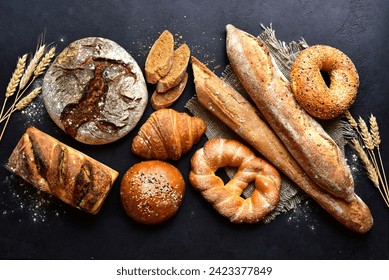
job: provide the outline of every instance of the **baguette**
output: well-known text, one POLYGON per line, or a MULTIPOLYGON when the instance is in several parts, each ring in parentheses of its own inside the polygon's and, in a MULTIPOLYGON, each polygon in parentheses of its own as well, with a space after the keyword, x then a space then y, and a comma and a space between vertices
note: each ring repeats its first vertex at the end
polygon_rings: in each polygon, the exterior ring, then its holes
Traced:
POLYGON ((101 207, 114 182, 118 176, 118 172, 80 152, 60 142, 56 139, 31 126, 21 138, 12 153, 8 161, 8 169, 35 187, 58 198, 64 202, 72 206, 92 214, 96 214, 101 207))
POLYGON ((295 99, 291 90, 289 83, 282 79, 267 49, 259 39, 229 24, 227 28, 227 40, 226 47, 229 60, 233 69, 241 83, 256 105, 261 113, 296 160, 305 171, 321 188, 338 197, 350 201, 354 198, 354 185, 351 173, 344 156, 337 145, 324 130, 321 125, 305 112, 295 99))
POLYGON ((251 104, 232 88, 220 79, 203 64, 192 56, 192 67, 194 75, 195 88, 198 99, 200 103, 246 141, 267 159, 283 173, 293 181, 331 215, 347 228, 359 233, 365 233, 373 226, 373 220, 369 208, 357 195, 353 194, 353 198, 351 202, 346 201, 328 193, 317 185, 298 164, 285 146, 265 121, 258 116, 257 111, 251 104))

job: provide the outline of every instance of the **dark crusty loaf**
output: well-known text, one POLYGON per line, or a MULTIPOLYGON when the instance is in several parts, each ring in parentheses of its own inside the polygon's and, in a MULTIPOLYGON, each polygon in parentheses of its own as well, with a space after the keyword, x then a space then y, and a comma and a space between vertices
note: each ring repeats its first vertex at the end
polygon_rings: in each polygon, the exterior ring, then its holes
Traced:
POLYGON ((129 133, 136 125, 142 116, 148 101, 148 93, 142 71, 132 56, 124 49, 116 43, 107 39, 96 37, 91 37, 78 40, 72 43, 59 54, 46 73, 43 82, 43 95, 45 106, 50 116, 59 127, 78 141, 89 144, 103 144, 115 141, 129 133))
POLYGON ((11 155, 8 162, 8 168, 14 173, 35 187, 56 197, 68 204, 85 211, 94 214, 98 212, 118 175, 116 171, 80 152, 62 143, 50 136, 35 128, 30 127, 21 138, 11 155))

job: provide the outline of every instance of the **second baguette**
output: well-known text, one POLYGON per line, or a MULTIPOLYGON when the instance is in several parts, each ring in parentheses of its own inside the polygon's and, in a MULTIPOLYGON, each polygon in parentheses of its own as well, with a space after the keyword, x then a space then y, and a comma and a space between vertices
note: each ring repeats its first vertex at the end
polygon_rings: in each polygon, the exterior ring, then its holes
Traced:
POLYGON ((229 60, 242 85, 255 103, 261 113, 292 155, 310 177, 321 187, 332 194, 348 201, 354 199, 354 182, 349 168, 342 153, 337 145, 318 123, 303 110, 294 97, 289 84, 281 78, 268 50, 259 39, 229 24, 227 28, 227 40, 226 47, 229 60))
POLYGON ((192 65, 194 76, 195 88, 199 102, 208 110, 217 117, 271 162, 275 166, 311 197, 331 215, 347 228, 359 233, 364 233, 368 231, 374 223, 369 208, 359 197, 354 194, 351 202, 347 202, 342 199, 330 194, 321 188, 305 173, 270 127, 259 117, 255 108, 236 91, 220 79, 203 64, 192 56, 192 65))

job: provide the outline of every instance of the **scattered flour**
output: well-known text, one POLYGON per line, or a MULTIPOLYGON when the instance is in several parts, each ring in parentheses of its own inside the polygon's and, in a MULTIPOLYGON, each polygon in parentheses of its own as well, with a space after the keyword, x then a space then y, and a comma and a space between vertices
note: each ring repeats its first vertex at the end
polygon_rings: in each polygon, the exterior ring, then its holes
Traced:
POLYGON ((65 214, 65 210, 63 209, 62 204, 57 202, 54 198, 21 181, 21 179, 17 178, 13 175, 8 175, 2 183, 2 188, 0 194, 0 214, 4 216, 11 216, 16 218, 20 222, 24 222, 27 220, 34 223, 43 223, 51 219, 65 214))
POLYGON ((315 203, 309 200, 306 200, 306 201, 296 207, 288 213, 289 217, 287 218, 288 223, 292 223, 296 225, 296 228, 299 228, 300 226, 309 227, 307 228, 313 232, 314 232, 319 224, 319 223, 315 217, 316 217, 315 210, 312 204, 315 203))

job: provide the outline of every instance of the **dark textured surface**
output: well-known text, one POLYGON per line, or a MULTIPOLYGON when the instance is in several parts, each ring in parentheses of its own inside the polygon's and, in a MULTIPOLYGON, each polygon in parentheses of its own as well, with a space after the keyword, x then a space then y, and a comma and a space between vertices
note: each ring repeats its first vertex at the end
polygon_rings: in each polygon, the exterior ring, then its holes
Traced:
MULTIPOLYGON (((142 226, 128 219, 120 206, 119 191, 120 180, 129 167, 141 159, 130 153, 130 145, 137 130, 153 110, 149 104, 143 117, 133 132, 117 142, 97 147, 77 143, 57 128, 44 110, 42 100, 38 99, 25 113, 14 113, 0 149, 0 259, 9 259, 234 259, 389 259, 389 212, 378 192, 367 179, 360 164, 351 161, 352 166, 359 171, 355 173, 356 191, 371 209, 376 224, 366 235, 357 235, 345 229, 312 201, 303 204, 294 211, 283 214, 268 225, 260 224, 248 226, 233 225, 217 214, 201 196, 188 185, 182 207, 173 219, 159 226, 142 226), (3 167, 12 150, 28 125, 33 125, 66 143, 105 163, 120 172, 119 178, 98 215, 92 216, 66 206, 36 193, 29 187, 18 186, 20 182, 3 167)), ((59 52, 74 40, 89 36, 101 36, 115 41, 129 51, 143 68, 149 46, 164 29, 170 29, 178 43, 186 42, 196 57, 220 74, 227 62, 225 51, 225 25, 229 23, 253 34, 260 34, 260 23, 273 25, 279 39, 289 42, 304 37, 309 44, 328 44, 341 50, 351 58, 359 72, 361 83, 357 99, 351 109, 354 116, 366 117, 371 113, 377 116, 380 125, 384 163, 388 167, 389 119, 388 106, 389 80, 388 27, 389 1, 280 1, 71 1, 17 1, 0 2, 0 89, 4 92, 19 55, 34 51, 38 35, 45 31, 45 41, 55 43, 59 52)), ((184 103, 195 93, 191 70, 185 93, 173 107, 184 112, 184 103)), ((189 155, 174 163, 182 172, 186 181, 189 173, 189 159, 193 152, 204 143, 204 138, 189 155)), ((5 98, 0 93, 0 104, 5 98)), ((150 95, 154 87, 149 87, 150 95)))

